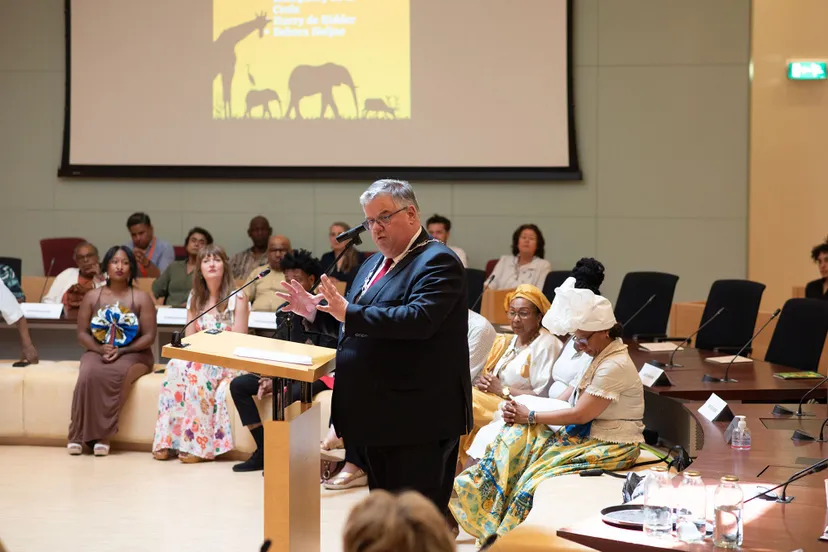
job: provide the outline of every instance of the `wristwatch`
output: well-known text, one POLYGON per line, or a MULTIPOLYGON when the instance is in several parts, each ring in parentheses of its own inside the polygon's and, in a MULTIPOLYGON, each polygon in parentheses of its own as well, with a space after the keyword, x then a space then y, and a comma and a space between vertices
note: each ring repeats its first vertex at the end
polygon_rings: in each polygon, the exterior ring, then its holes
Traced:
POLYGON ((535 418, 536 414, 535 411, 530 411, 528 415, 528 424, 533 425, 535 424, 535 418))

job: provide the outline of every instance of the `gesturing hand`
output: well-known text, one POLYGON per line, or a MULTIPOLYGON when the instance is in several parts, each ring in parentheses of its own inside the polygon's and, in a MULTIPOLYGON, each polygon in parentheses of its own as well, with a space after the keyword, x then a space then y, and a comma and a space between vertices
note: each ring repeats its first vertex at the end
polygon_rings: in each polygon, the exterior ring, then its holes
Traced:
POLYGON ((306 319, 310 322, 313 322, 315 318, 317 307, 324 297, 321 294, 313 295, 307 292, 295 279, 290 282, 282 282, 282 286, 287 292, 277 292, 277 296, 289 303, 281 308, 285 312, 292 312, 306 319))
POLYGON ((273 385, 273 379, 266 377, 262 377, 259 382, 259 386, 257 394, 258 399, 260 400, 264 397, 272 393, 273 385))
POLYGON ((331 280, 325 274, 321 278, 321 283, 320 288, 323 295, 328 304, 326 305, 318 305, 318 310, 329 313, 339 322, 344 322, 346 314, 347 307, 349 303, 339 292, 331 280))
POLYGON ((506 423, 511 423, 524 424, 528 423, 529 408, 528 408, 513 401, 509 401, 504 404, 503 409, 503 418, 506 423))

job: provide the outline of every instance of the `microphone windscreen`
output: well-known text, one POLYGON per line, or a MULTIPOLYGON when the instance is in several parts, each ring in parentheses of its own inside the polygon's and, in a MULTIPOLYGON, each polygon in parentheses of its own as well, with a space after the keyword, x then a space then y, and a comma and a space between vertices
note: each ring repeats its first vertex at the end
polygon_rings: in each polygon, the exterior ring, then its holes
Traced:
POLYGON ((270 268, 267 268, 261 272, 258 276, 258 280, 259 279, 266 277, 269 273, 270 275, 271 270, 270 268))

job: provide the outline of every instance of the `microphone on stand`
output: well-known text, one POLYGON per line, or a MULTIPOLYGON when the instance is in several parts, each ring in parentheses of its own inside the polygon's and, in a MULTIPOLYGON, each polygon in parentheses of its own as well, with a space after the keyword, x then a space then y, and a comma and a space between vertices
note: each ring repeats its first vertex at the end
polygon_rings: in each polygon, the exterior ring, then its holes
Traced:
POLYGON ((495 278, 495 274, 491 274, 484 282, 483 289, 470 310, 474 311, 477 307, 481 300, 483 295, 490 285, 495 278))
POLYGON ((674 363, 673 361, 677 351, 684 345, 689 345, 693 337, 695 336, 715 319, 726 309, 722 307, 717 311, 693 333, 682 341, 673 351, 667 364, 662 363, 658 361, 649 361, 649 363, 659 367, 682 367, 683 365, 674 363))
POLYGON ((186 329, 197 320, 247 287, 266 276, 271 272, 271 268, 266 268, 254 278, 219 301, 217 303, 201 313, 185 324, 179 331, 173 332, 170 345, 177 348, 184 348, 190 345, 182 342, 186 329))
POLYGON ((795 497, 790 497, 786 495, 786 490, 788 485, 793 482, 814 473, 824 470, 828 465, 828 458, 825 458, 794 474, 784 482, 770 489, 764 491, 744 501, 746 503, 760 497, 764 500, 775 500, 779 503, 790 503, 795 497), (770 493, 779 487, 783 488, 781 496, 775 497, 770 493))
POLYGON ((769 319, 745 344, 733 357, 726 367, 725 373, 723 379, 708 375, 704 375, 702 381, 710 383, 734 383, 738 380, 730 379, 728 378, 729 370, 736 359, 774 319, 781 313, 781 309, 777 308, 769 319))
POLYGON ((635 319, 656 297, 656 294, 654 294, 649 297, 641 307, 623 323, 623 327, 627 327, 631 321, 635 319))
POLYGON ((339 243, 349 240, 353 240, 357 238, 361 233, 367 230, 367 226, 363 222, 362 224, 355 226, 352 228, 337 235, 335 239, 339 243))
POLYGON ((41 303, 45 294, 47 288, 48 280, 51 275, 52 270, 55 262, 55 258, 53 257, 50 262, 48 270, 46 271, 44 284, 39 298, 37 303, 41 303))
POLYGON ((802 411, 802 406, 806 397, 807 397, 821 386, 828 381, 828 376, 826 376, 818 383, 806 392, 799 401, 798 407, 796 412, 793 412, 786 408, 780 405, 774 406, 772 413, 775 415, 793 415, 799 417, 808 416, 812 414, 804 414, 802 411))

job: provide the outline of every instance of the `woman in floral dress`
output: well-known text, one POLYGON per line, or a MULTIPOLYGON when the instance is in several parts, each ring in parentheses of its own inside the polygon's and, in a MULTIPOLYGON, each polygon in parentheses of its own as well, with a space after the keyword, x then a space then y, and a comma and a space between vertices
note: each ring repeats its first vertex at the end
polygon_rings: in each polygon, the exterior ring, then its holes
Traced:
MULTIPOLYGON (((172 359, 167 366, 165 379, 160 392, 158 417, 153 445, 153 457, 159 460, 167 460, 177 455, 182 462, 195 463, 212 459, 233 449, 233 442, 226 400, 230 381, 239 372, 218 366, 172 359)), ((208 245, 200 250, 191 293, 187 305, 189 321, 233 291, 234 283, 226 252, 218 246, 208 245)), ((248 328, 249 305, 241 292, 205 315, 187 328, 187 336, 208 329, 246 333, 248 328)))

